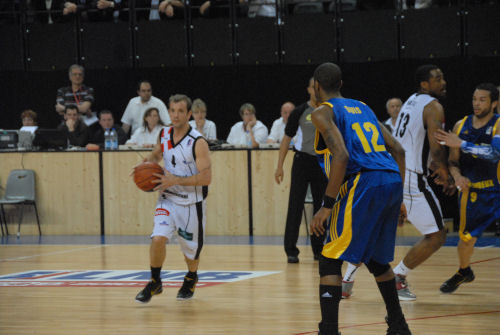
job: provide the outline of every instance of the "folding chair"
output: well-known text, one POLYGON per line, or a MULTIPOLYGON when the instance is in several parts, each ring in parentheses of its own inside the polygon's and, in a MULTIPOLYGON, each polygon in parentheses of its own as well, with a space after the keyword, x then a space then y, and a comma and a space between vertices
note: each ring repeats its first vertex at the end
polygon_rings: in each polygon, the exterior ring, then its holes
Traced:
POLYGON ((25 205, 33 205, 35 210, 39 233, 41 236, 41 231, 38 213, 36 204, 35 185, 35 174, 33 170, 12 170, 9 175, 5 191, 4 197, 0 199, 1 214, 4 222, 6 233, 8 236, 7 222, 4 209, 4 205, 10 205, 19 206, 19 216, 17 236, 20 237, 20 227, 23 217, 24 209, 25 205))

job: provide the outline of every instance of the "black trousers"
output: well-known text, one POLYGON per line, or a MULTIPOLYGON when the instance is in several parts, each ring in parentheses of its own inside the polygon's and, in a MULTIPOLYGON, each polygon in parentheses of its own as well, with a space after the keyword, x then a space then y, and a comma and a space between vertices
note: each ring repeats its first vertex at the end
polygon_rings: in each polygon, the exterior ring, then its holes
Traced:
MULTIPOLYGON (((313 199, 314 214, 321 208, 322 200, 327 184, 327 179, 319 165, 316 157, 302 152, 296 152, 293 161, 291 173, 291 183, 284 239, 284 246, 287 256, 298 256, 299 250, 296 245, 298 239, 300 226, 308 185, 310 182, 313 199)), ((311 243, 314 255, 319 255, 322 249, 324 240, 324 236, 317 237, 316 235, 311 235, 311 243)))

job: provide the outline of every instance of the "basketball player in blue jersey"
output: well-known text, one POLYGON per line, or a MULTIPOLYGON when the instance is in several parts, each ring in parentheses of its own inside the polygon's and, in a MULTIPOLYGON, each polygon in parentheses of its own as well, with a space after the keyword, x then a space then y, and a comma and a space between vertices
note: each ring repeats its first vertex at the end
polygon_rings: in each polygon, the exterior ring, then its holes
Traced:
POLYGON ((325 335, 338 335, 338 311, 342 293, 341 285, 342 281, 341 267, 344 260, 354 264, 364 263, 374 276, 385 303, 387 311, 388 335, 407 335, 411 334, 401 309, 396 288, 395 277, 389 264, 393 260, 394 254, 396 229, 398 222, 406 217, 406 209, 403 203, 403 184, 405 169, 405 153, 401 146, 378 120, 370 108, 362 102, 342 97, 339 90, 342 84, 340 67, 332 63, 324 63, 314 71, 314 85, 317 101, 322 103, 312 114, 312 120, 317 129, 316 133, 315 148, 320 165, 329 179, 325 193, 322 207, 315 215, 311 223, 311 231, 318 235, 324 233, 325 229, 322 223, 327 219, 328 224, 326 238, 319 262, 320 283, 319 290, 322 319, 319 325, 319 333, 325 335))
POLYGON ((460 221, 459 234, 460 240, 458 244, 459 270, 439 288, 442 293, 452 293, 463 283, 472 282, 475 277, 470 267, 470 261, 475 243, 485 229, 500 218, 500 116, 494 113, 499 101, 499 92, 493 84, 484 83, 477 86, 473 94, 472 104, 474 112, 456 123, 451 134, 440 130, 434 135, 441 143, 450 147, 449 160, 450 172, 459 191, 460 211, 460 221))

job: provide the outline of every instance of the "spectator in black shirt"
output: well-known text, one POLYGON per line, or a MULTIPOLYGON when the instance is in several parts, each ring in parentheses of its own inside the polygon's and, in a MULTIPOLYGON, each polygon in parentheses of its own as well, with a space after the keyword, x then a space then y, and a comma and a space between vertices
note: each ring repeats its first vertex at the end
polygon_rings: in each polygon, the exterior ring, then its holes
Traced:
POLYGON ((99 114, 99 122, 94 124, 89 129, 89 143, 87 146, 88 149, 93 149, 104 148, 104 134, 105 130, 113 128, 116 130, 118 137, 118 144, 124 144, 127 139, 127 135, 119 125, 114 124, 114 120, 112 112, 108 110, 102 110, 99 114))
POLYGON ((75 146, 84 147, 88 142, 88 129, 86 125, 82 122, 79 115, 77 105, 69 105, 65 107, 64 116, 65 121, 56 128, 63 132, 66 136, 70 145, 75 146))

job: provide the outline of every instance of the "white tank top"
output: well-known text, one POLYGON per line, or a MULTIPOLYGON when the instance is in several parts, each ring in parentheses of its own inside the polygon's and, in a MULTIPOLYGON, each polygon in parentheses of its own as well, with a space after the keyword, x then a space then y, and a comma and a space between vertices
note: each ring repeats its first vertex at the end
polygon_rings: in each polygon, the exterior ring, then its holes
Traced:
POLYGON ((393 135, 401 144, 405 151, 405 159, 406 169, 421 174, 427 173, 427 165, 429 154, 426 130, 423 119, 423 111, 426 105, 436 99, 427 94, 423 94, 415 93, 404 103, 401 109, 396 122, 396 126, 393 131, 393 135))
MULTIPOLYGON (((199 173, 196 164, 196 160, 194 148, 197 140, 204 140, 202 135, 197 131, 190 127, 188 132, 178 143, 174 144, 173 137, 173 127, 164 127, 160 133, 160 138, 165 169, 174 175, 184 177, 192 176, 199 173)), ((186 186, 174 185, 165 190, 160 196, 162 199, 168 199, 176 204, 187 205, 202 201, 206 196, 208 188, 204 186, 186 186)))

